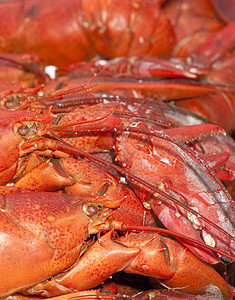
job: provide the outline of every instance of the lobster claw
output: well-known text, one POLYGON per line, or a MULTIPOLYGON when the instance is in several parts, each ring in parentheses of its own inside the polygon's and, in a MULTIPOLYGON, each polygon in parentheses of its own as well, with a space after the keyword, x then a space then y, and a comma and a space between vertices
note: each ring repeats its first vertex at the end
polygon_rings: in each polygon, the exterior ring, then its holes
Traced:
MULTIPOLYGON (((197 156, 189 147, 171 137, 166 135, 163 129, 161 132, 149 128, 141 123, 137 127, 144 129, 145 134, 124 133, 118 138, 116 146, 117 152, 117 160, 131 173, 144 180, 144 182, 132 181, 131 182, 145 206, 152 209, 161 222, 171 231, 183 234, 221 250, 230 254, 235 253, 234 234, 235 214, 233 201, 230 196, 221 183, 204 161, 197 156), (151 138, 147 134, 151 129, 151 138), (151 187, 147 183, 144 187, 145 182, 150 183, 151 187)), ((187 245, 191 251, 209 263, 217 263, 218 259, 212 253, 187 245)), ((193 130, 188 127, 189 133, 193 130)))
POLYGON ((29 293, 45 296, 52 296, 64 293, 86 289, 99 284, 106 278, 114 272, 122 270, 125 272, 139 274, 160 279, 163 285, 193 294, 200 294, 206 296, 210 289, 214 290, 212 294, 217 296, 218 294, 224 297, 224 299, 231 299, 231 293, 229 288, 222 277, 212 268, 201 261, 180 244, 166 237, 153 233, 130 234, 114 240, 111 239, 112 230, 106 234, 100 237, 81 258, 75 266, 67 272, 54 277, 50 280, 46 282, 38 284, 26 291, 29 293))

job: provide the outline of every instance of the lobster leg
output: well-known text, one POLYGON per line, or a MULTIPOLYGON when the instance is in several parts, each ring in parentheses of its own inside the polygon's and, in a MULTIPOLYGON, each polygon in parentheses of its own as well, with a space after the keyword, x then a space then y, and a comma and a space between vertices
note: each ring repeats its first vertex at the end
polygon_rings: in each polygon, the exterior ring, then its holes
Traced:
MULTIPOLYGON (((78 195, 69 195, 56 193, 36 192, 38 193, 25 191, 16 193, 19 188, 11 187, 4 187, 0 199, 1 210, 0 217, 1 255, 0 266, 0 270, 6 275, 1 279, 0 296, 5 297, 13 293, 29 287, 69 268, 75 264, 81 253, 85 251, 90 243, 86 241, 90 234, 95 234, 103 229, 110 229, 112 222, 110 219, 112 210, 99 204, 92 203, 93 198, 87 196, 85 201, 78 195), (17 243, 18 247, 14 247, 17 243)), ((130 249, 130 252, 138 253, 139 249, 136 250, 130 249)), ((119 228, 118 221, 112 223, 119 228)))
POLYGON ((62 158, 60 159, 49 159, 34 168, 23 176, 14 184, 14 188, 25 188, 37 191, 50 191, 57 190, 64 188, 65 192, 69 194, 78 194, 85 198, 86 196, 94 198, 92 202, 97 202, 110 208, 116 208, 118 205, 118 209, 113 211, 113 215, 114 219, 127 224, 138 225, 154 226, 156 225, 151 213, 145 209, 133 191, 125 185, 120 183, 114 175, 91 164, 88 160, 69 158, 62 158))
MULTIPOLYGON (((108 300, 112 300, 116 299, 114 297, 116 296, 112 295, 108 296, 106 293, 102 293, 101 291, 97 289, 92 289, 94 290, 85 290, 77 292, 74 292, 70 294, 64 294, 51 298, 54 300, 71 300, 77 297, 81 300, 103 300, 101 299, 108 300)), ((9 297, 6 298, 6 300, 11 300, 9 299, 16 300, 40 300, 43 298, 39 296, 37 298, 34 294, 34 296, 19 294, 20 293, 9 296, 9 297)))
POLYGON ((89 249, 75 266, 62 276, 57 276, 46 282, 38 284, 27 291, 27 292, 44 296, 52 296, 63 293, 68 293, 74 291, 93 287, 99 284, 113 273, 122 270, 126 272, 140 274, 157 278, 165 285, 171 287, 193 294, 206 294, 211 292, 214 296, 223 295, 224 299, 231 299, 231 293, 229 288, 223 279, 216 271, 202 262, 192 254, 185 248, 176 242, 166 237, 162 237, 157 234, 146 233, 138 234, 132 234, 120 238, 116 241, 110 239, 111 231, 103 236, 89 249))
POLYGON ((74 185, 75 181, 63 168, 62 169, 55 159, 48 159, 40 164, 33 168, 21 177, 14 185, 16 187, 22 187, 26 188, 30 190, 39 191, 51 191, 56 190, 59 188, 68 187, 66 186, 74 185))
MULTIPOLYGON (((231 299, 231 293, 229 287, 225 283, 223 278, 219 276, 215 270, 202 262, 179 243, 167 237, 146 233, 140 235, 132 234, 126 237, 122 237, 118 240, 129 247, 136 247, 136 243, 143 243, 141 247, 142 250, 140 254, 134 258, 130 264, 123 270, 127 272, 134 272, 147 275, 150 270, 154 272, 157 268, 162 268, 162 265, 158 266, 150 257, 148 251, 152 252, 152 248, 159 249, 159 243, 163 250, 158 255, 164 256, 165 263, 175 274, 168 279, 166 277, 159 280, 164 286, 176 289, 191 294, 206 294, 215 288, 215 294, 217 293, 216 289, 219 288, 225 299, 231 299), (145 244, 147 238, 151 239, 152 236, 152 241, 145 244), (151 264, 153 265, 151 270, 151 264)), ((160 276, 155 274, 149 275, 154 278, 160 278, 160 276)))
POLYGON ((61 277, 55 278, 45 283, 39 284, 28 291, 33 294, 38 294, 44 296, 53 296, 71 292, 75 290, 79 290, 88 289, 96 286, 116 272, 123 269, 141 250, 137 248, 129 248, 115 242, 111 238, 112 231, 103 236, 86 252, 75 266, 61 277))

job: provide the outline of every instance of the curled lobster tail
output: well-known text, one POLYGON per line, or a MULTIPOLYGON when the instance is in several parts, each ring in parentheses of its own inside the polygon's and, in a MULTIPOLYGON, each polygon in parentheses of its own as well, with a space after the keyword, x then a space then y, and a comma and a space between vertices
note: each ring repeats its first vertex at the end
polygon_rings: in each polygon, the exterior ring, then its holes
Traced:
POLYGON ((121 7, 119 1, 101 1, 83 1, 84 16, 88 25, 87 27, 88 39, 92 41, 92 44, 98 53, 105 57, 111 58, 119 56, 142 54, 158 55, 166 57, 170 55, 174 44, 174 31, 169 21, 160 9, 160 1, 123 1, 121 7), (148 23, 147 27, 144 26, 148 23))
POLYGON ((37 53, 44 59, 47 64, 63 65, 89 59, 97 54, 110 58, 118 56, 138 54, 147 54, 165 56, 170 56, 174 43, 174 31, 169 21, 160 10, 159 1, 128 1, 126 0, 120 5, 119 1, 112 0, 106 1, 102 0, 90 1, 75 0, 63 1, 64 0, 56 1, 39 2, 34 0, 24 1, 16 1, 11 1, 1 2, 0 9, 1 22, 0 27, 0 33, 4 42, 1 44, 0 51, 9 52, 37 53), (144 25, 148 22, 148 28, 144 25))

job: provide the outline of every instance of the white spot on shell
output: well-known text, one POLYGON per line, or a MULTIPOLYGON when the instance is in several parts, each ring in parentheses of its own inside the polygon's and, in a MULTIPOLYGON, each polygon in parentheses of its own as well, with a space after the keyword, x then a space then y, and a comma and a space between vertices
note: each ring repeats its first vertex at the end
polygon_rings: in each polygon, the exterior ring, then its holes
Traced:
POLYGON ((43 96, 44 94, 44 92, 42 91, 40 91, 36 94, 39 96, 43 96))
POLYGON ((188 70, 192 73, 196 73, 197 71, 198 70, 194 67, 192 67, 188 70))
POLYGON ((142 269, 145 270, 149 270, 149 267, 146 265, 142 265, 142 269))
POLYGON ((160 161, 165 163, 169 165, 171 165, 169 159, 167 158, 161 158, 160 161))
POLYGON ((202 230, 202 236, 204 241, 206 245, 208 245, 212 247, 215 247, 215 241, 209 233, 208 233, 204 230, 202 230))
POLYGON ((175 215, 177 217, 181 217, 181 215, 177 209, 175 215))
POLYGON ((143 202, 144 207, 147 209, 151 209, 151 205, 147 202, 143 202))
POLYGON ((45 72, 51 79, 55 79, 56 75, 56 73, 57 67, 52 65, 47 66, 45 68, 45 72))
MULTIPOLYGON (((194 228, 197 229, 202 229, 201 224, 197 216, 190 212, 187 213, 188 219, 191 223, 194 228)), ((191 207, 191 209, 192 209, 196 212, 197 212, 200 210, 196 207, 191 207)))
POLYGON ((100 59, 98 62, 97 64, 96 62, 96 66, 100 66, 98 65, 103 66, 104 66, 108 63, 106 62, 108 61, 100 59))
POLYGON ((176 69, 178 69, 183 70, 183 66, 181 64, 177 64, 175 65, 176 69))
POLYGON ((120 183, 127 184, 127 181, 125 177, 120 177, 119 180, 120 183))
POLYGON ((213 197, 209 194, 205 192, 201 192, 197 194, 202 198, 203 198, 203 199, 207 204, 211 205, 215 204, 215 201, 213 197))
POLYGON ((144 43, 144 39, 141 35, 139 38, 139 43, 142 44, 144 43))

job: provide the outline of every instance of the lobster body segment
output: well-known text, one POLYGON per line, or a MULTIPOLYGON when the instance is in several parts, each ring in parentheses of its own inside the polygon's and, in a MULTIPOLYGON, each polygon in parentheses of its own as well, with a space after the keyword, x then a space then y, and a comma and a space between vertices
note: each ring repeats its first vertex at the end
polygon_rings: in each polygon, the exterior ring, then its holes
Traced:
POLYGON ((77 60, 79 56, 82 60, 90 58, 94 53, 92 49, 87 52, 83 50, 91 48, 82 27, 77 20, 81 17, 81 2, 71 1, 65 5, 64 1, 48 1, 39 5, 37 1, 29 1, 9 1, 2 3, 1 12, 2 19, 1 32, 2 37, 7 34, 9 38, 9 43, 4 43, 1 51, 6 52, 37 53, 45 60, 47 64, 55 64, 56 60, 59 61, 64 56, 70 63, 77 60), (66 53, 65 48, 61 46, 66 44, 70 49, 69 57, 66 53), (59 7, 64 7, 63 11, 59 11, 54 10, 56 4, 59 7), (8 12, 11 11, 11 18, 6 17, 6 12, 8 12), (74 37, 74 31, 72 31, 68 28, 74 28, 77 33, 74 37), (39 34, 43 29, 44 33, 39 39, 39 34), (57 29, 60 23, 61 29, 58 34, 57 29), (76 15, 76 11, 78 15, 78 19, 76 15), (25 44, 21 42, 25 40, 25 44), (62 24, 67 24, 66 27, 62 24))
POLYGON ((79 0, 38 2, 34 0, 20 1, 19 0, 1 2, 0 11, 1 19, 0 32, 3 42, 0 51, 4 52, 33 53, 37 52, 39 56, 43 58, 46 64, 52 64, 60 66, 79 61, 83 61, 95 56, 97 52, 102 56, 110 58, 123 55, 144 54, 151 54, 163 56, 169 56, 173 48, 174 42, 174 32, 172 26, 168 20, 160 10, 160 4, 158 0, 152 1, 123 1, 122 7, 115 1, 83 1, 79 0), (151 22, 144 32, 142 30, 144 23, 151 21, 151 22), (59 9, 63 6, 63 10, 59 9))

